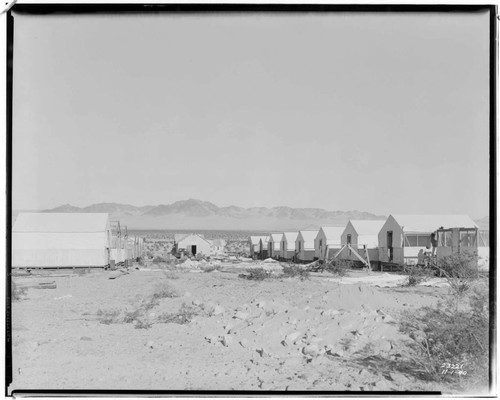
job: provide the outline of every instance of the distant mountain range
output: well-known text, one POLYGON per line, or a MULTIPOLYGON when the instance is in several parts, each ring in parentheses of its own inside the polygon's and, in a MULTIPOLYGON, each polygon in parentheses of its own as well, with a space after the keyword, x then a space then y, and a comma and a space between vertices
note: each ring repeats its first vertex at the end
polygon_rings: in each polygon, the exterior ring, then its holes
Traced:
POLYGON ((244 208, 235 206, 220 207, 210 202, 193 199, 189 199, 165 205, 149 206, 140 207, 126 204, 110 203, 100 203, 81 208, 67 204, 51 209, 44 210, 41 212, 104 212, 110 214, 111 219, 118 220, 130 229, 218 229, 251 230, 259 229, 272 230, 281 230, 315 228, 324 225, 345 225, 349 219, 384 219, 386 217, 360 211, 329 211, 317 208, 265 207, 244 208))
MULTIPOLYGON (((380 220, 387 217, 361 211, 329 211, 318 208, 293 208, 284 206, 271 208, 263 207, 244 208, 235 206, 220 207, 210 202, 193 199, 188 199, 165 205, 149 206, 137 206, 115 203, 99 203, 84 207, 77 207, 67 204, 51 209, 44 210, 41 212, 76 212, 93 213, 98 212, 109 213, 112 220, 118 220, 130 229, 188 229, 253 230, 279 231, 305 229, 317 229, 321 226, 345 226, 349 219, 357 219, 380 220)), ((489 216, 476 221, 481 229, 489 229, 489 216)))

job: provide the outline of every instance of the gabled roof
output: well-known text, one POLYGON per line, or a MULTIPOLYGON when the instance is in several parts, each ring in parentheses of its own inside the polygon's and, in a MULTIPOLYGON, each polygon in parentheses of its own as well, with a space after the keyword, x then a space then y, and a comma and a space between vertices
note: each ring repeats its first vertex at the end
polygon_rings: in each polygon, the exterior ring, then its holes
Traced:
POLYGON ((278 233, 280 234, 271 234, 270 237, 270 241, 271 239, 274 243, 278 242, 281 242, 282 236, 283 238, 283 233, 278 233))
POLYGON ((360 235, 378 235, 378 234, 386 221, 384 220, 351 220, 349 221, 359 236, 360 235))
POLYGON ((270 236, 262 236, 260 240, 261 240, 263 244, 267 244, 270 238, 270 236))
POLYGON ((189 235, 190 234, 185 233, 183 234, 174 234, 174 241, 177 243, 189 235))
POLYGON ((358 235, 357 240, 357 245, 365 245, 369 248, 378 248, 378 235, 380 231, 385 223, 385 220, 350 220, 349 222, 352 226, 358 235))
POLYGON ((289 243, 295 243, 295 239, 296 240, 299 233, 300 232, 284 232, 283 235, 282 240, 286 240, 288 244, 289 243))
POLYGON ((304 244, 304 250, 308 250, 313 249, 316 247, 314 245, 315 239, 319 231, 315 230, 314 231, 310 230, 305 230, 303 231, 299 231, 299 235, 297 236, 297 240, 298 240, 300 236, 303 240, 304 244))
POLYGON ((204 241, 211 245, 211 243, 209 240, 205 239, 204 235, 195 233, 189 233, 191 234, 187 234, 183 237, 177 242, 176 240, 177 245, 178 244, 187 239, 190 237, 194 237, 192 236, 198 237, 204 241))
POLYGON ((264 236, 250 236, 250 241, 252 245, 258 245, 260 241, 260 239, 264 236))
POLYGON ((341 241, 341 236, 345 229, 345 227, 321 227, 321 229, 324 233, 326 238, 326 244, 331 245, 340 245, 341 241))
POLYGON ((410 233, 430 233, 435 231, 441 227, 448 228, 477 228, 477 226, 471 218, 467 215, 405 215, 397 214, 392 216, 405 232, 410 233))
POLYGON ((258 245, 259 244, 261 239, 264 239, 269 237, 267 236, 250 236, 251 243, 254 245, 258 245))
POLYGON ((104 232, 108 225, 109 215, 106 213, 20 213, 17 218, 13 228, 13 232, 18 233, 25 232, 36 233, 81 233, 104 232))
POLYGON ((361 244, 361 246, 365 245, 369 248, 377 248, 378 246, 378 235, 358 235, 357 242, 359 247, 361 244))

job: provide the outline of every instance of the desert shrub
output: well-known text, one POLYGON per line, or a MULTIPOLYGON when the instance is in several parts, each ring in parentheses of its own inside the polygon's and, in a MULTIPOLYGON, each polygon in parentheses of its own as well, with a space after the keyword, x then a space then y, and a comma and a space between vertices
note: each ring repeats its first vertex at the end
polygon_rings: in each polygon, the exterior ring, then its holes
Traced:
POLYGON ((340 276, 344 276, 347 275, 348 271, 353 267, 353 263, 351 260, 341 259, 333 259, 324 263, 324 270, 334 275, 340 276))
POLYGON ((429 279, 434 276, 434 272, 428 268, 416 265, 406 265, 402 268, 404 268, 404 272, 408 275, 406 280, 403 286, 415 286, 429 279))
POLYGON ((400 329, 414 340, 413 349, 416 355, 416 359, 425 370, 428 379, 443 381, 453 381, 460 384, 460 378, 458 374, 443 373, 443 364, 463 364, 463 369, 467 374, 467 385, 483 386, 488 384, 488 363, 489 345, 488 332, 489 326, 488 295, 487 290, 475 288, 467 297, 454 293, 447 301, 438 303, 437 308, 425 307, 405 317, 400 329))
POLYGON ((143 302, 140 308, 145 309, 143 310, 147 311, 159 305, 159 298, 154 296, 149 299, 149 300, 143 302))
POLYGON ((477 260, 477 256, 469 253, 459 253, 443 258, 440 262, 438 269, 444 276, 450 285, 452 291, 458 294, 463 294, 469 290, 474 282, 479 278, 479 270, 477 260))
POLYGON ((120 316, 121 313, 120 310, 114 309, 105 310, 99 309, 96 314, 100 323, 109 325, 110 324, 123 322, 123 320, 120 316))
POLYGON ((179 279, 179 275, 171 271, 168 271, 164 272, 166 278, 169 279, 174 280, 179 279))
POLYGON ((11 281, 11 296, 13 301, 18 301, 23 300, 27 293, 27 288, 17 286, 14 281, 11 281))
POLYGON ((250 280, 253 280, 260 281, 272 278, 272 272, 264 269, 262 268, 248 268, 250 269, 246 269, 247 274, 240 274, 239 277, 250 280))
POLYGON ((197 253, 194 258, 196 259, 194 260, 200 261, 205 259, 205 256, 201 253, 197 253))
POLYGON ((148 329, 152 327, 152 323, 150 321, 141 319, 138 319, 134 327, 136 328, 134 329, 148 329))
POLYGON ((165 298, 170 298, 179 297, 179 293, 176 290, 166 283, 162 283, 162 284, 157 285, 154 292, 152 296, 152 301, 153 301, 165 298))
POLYGON ((201 266, 201 271, 209 273, 207 272, 220 271, 221 269, 221 265, 219 264, 208 264, 204 266, 201 266))
POLYGON ((165 263, 166 261, 166 259, 160 256, 156 256, 154 257, 152 262, 155 264, 165 263))
POLYGON ((297 265, 287 265, 289 266, 284 265, 283 268, 282 277, 291 277, 293 278, 297 277, 301 280, 309 279, 310 274, 308 270, 307 269, 297 265))
POLYGON ((186 324, 190 323, 193 318, 198 314, 198 310, 192 306, 185 303, 183 303, 179 310, 175 313, 163 313, 157 317, 157 322, 162 323, 167 323, 186 324))
POLYGON ((123 318, 123 322, 126 323, 132 323, 135 321, 139 320, 143 313, 142 309, 140 308, 136 310, 131 312, 125 312, 125 314, 123 318))

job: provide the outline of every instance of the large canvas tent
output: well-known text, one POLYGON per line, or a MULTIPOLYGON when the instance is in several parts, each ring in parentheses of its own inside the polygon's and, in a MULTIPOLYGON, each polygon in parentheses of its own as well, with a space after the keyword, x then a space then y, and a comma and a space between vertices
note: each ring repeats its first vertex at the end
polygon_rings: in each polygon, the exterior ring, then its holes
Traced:
POLYGON ((194 255, 201 254, 207 256, 212 255, 212 250, 211 243, 200 234, 191 233, 186 235, 175 235, 175 241, 174 248, 176 252, 184 252, 188 254, 194 255))
POLYGON ((108 213, 20 213, 17 218, 12 231, 12 267, 16 268, 103 267, 109 264, 111 234, 108 213))

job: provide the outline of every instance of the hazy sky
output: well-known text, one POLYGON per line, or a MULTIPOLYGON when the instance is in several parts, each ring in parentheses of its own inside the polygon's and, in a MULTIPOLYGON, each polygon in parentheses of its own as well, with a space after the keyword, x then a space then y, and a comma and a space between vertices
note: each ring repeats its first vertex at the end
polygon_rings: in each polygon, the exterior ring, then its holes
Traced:
POLYGON ((391 213, 466 213, 476 218, 489 214, 489 13, 391 14, 332 13, 314 14, 249 14, 86 16, 32 16, 15 14, 13 161, 13 209, 51 208, 66 203, 83 207, 98 202, 117 202, 138 205, 169 203, 191 197, 211 201, 219 205, 317 207, 333 210, 361 210, 387 215, 391 213))

